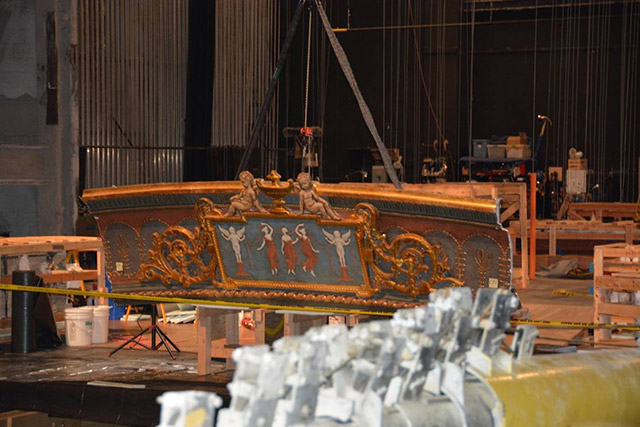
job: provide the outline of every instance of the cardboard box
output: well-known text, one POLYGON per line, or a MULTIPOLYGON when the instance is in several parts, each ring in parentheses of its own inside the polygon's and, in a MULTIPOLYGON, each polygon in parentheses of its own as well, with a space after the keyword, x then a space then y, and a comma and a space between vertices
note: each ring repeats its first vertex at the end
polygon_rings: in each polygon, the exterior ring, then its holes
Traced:
POLYGON ((528 143, 526 132, 519 132, 519 136, 509 136, 507 139, 507 145, 527 145, 528 143))
POLYGON ((521 140, 520 136, 509 136, 507 139, 507 145, 511 146, 514 145, 519 145, 521 144, 521 140))
POLYGON ((555 173, 558 181, 561 182, 563 181, 563 168, 561 167, 549 167, 548 170, 548 175, 550 178, 552 174, 555 173))

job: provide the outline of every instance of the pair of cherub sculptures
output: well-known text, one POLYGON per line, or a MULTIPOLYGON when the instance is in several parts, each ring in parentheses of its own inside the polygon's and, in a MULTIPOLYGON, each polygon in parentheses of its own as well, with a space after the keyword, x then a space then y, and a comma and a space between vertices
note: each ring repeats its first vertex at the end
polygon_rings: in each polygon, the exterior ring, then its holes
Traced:
MULTIPOLYGON (((296 181, 296 186, 299 192, 299 197, 300 215, 306 211, 310 213, 320 215, 323 219, 341 220, 341 218, 333 209, 327 201, 319 196, 315 190, 311 175, 305 172, 298 174, 296 181)), ((239 174, 239 179, 243 186, 243 190, 238 194, 231 197, 230 202, 230 206, 225 216, 232 216, 255 209, 260 212, 267 212, 258 200, 258 190, 256 185, 254 176, 248 171, 244 171, 239 174)))

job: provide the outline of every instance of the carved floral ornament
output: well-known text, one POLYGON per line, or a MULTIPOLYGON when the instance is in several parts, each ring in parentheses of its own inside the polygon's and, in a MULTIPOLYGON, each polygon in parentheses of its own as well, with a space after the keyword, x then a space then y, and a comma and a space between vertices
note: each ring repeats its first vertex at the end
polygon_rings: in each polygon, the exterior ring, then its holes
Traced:
POLYGON ((243 190, 232 198, 225 213, 206 198, 199 199, 194 208, 200 225, 192 232, 181 226, 170 227, 161 234, 154 233, 153 249, 149 251, 151 263, 141 265, 142 280, 161 280, 166 286, 176 282, 186 288, 196 283, 211 281, 217 289, 236 289, 240 287, 285 288, 326 292, 352 292, 361 297, 370 297, 384 288, 390 288, 413 297, 427 294, 438 286, 462 286, 463 282, 448 275, 448 259, 439 246, 430 244, 423 236, 412 233, 403 233, 388 241, 387 237, 378 231, 377 224, 378 210, 371 205, 364 203, 358 204, 351 211, 338 213, 325 199, 318 196, 310 176, 305 173, 299 174, 296 181, 280 182, 280 175, 273 171, 264 180, 256 179, 248 172, 240 173, 243 190), (318 226, 349 226, 356 231, 354 237, 359 251, 364 283, 360 286, 337 286, 317 283, 305 283, 303 287, 296 288, 296 284, 253 281, 236 282, 228 277, 225 271, 215 230, 216 223, 223 222, 245 223, 255 217, 259 219, 280 218, 295 221, 314 219, 318 226), (299 209, 296 213, 286 207, 284 199, 294 191, 299 197, 299 209), (268 211, 257 198, 260 192, 273 200, 268 211))

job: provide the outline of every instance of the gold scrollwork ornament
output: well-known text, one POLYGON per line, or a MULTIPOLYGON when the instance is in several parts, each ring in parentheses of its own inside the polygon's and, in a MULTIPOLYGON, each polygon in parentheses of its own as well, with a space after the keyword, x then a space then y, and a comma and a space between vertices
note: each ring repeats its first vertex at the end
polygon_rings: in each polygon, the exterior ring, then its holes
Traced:
POLYGON ((448 271, 448 258, 438 245, 432 245, 423 236, 412 233, 404 233, 397 236, 389 243, 386 235, 379 232, 377 228, 377 209, 369 204, 362 203, 355 206, 355 215, 363 219, 363 228, 368 248, 363 254, 374 275, 378 286, 385 286, 414 297, 425 295, 434 290, 437 286, 447 283, 451 286, 462 286, 463 282, 447 275, 448 271))
POLYGON ((144 280, 161 280, 166 286, 175 282, 187 288, 193 284, 211 280, 214 274, 216 267, 215 257, 208 237, 206 216, 213 213, 221 214, 208 198, 200 198, 195 205, 195 214, 200 225, 192 232, 181 226, 170 227, 161 234, 153 233, 153 249, 148 250, 150 263, 141 265, 141 274, 144 280), (211 260, 209 264, 205 264, 202 256, 207 249, 211 260))

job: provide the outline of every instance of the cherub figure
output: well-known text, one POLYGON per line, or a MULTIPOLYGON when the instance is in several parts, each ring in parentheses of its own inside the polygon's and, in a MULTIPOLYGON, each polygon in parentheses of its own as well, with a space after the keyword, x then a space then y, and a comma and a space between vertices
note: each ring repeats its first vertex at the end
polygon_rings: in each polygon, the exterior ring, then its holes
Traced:
POLYGON ((313 184, 310 174, 303 172, 297 175, 297 182, 300 188, 299 198, 300 210, 300 214, 303 214, 305 210, 306 210, 313 214, 320 214, 325 219, 341 220, 341 218, 332 208, 327 201, 318 196, 313 186, 313 184))
POLYGON ((230 206, 225 216, 233 216, 240 212, 246 212, 254 208, 260 212, 266 212, 266 210, 260 203, 258 199, 258 192, 253 175, 248 171, 244 171, 239 174, 239 178, 244 188, 239 194, 235 195, 230 198, 230 206))
POLYGON ((229 241, 234 252, 236 259, 237 263, 242 263, 242 259, 240 243, 245 240, 246 236, 244 235, 245 231, 245 227, 241 228, 237 232, 234 227, 231 227, 227 230, 219 226, 218 227, 220 230, 222 237, 227 241, 229 241))
POLYGON ((323 229, 322 230, 328 243, 334 246, 339 259, 340 265, 342 267, 346 267, 345 250, 345 246, 348 246, 351 242, 350 238, 351 234, 351 230, 346 231, 343 235, 340 231, 336 230, 332 234, 323 229))

